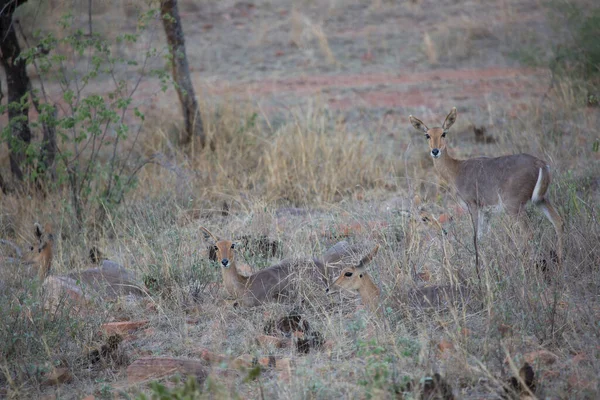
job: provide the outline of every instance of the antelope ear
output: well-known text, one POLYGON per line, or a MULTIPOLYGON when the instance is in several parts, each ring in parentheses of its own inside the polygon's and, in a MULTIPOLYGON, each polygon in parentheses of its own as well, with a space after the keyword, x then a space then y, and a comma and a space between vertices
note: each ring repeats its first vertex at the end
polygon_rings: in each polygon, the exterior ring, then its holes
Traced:
POLYGON ((205 240, 210 240, 211 238, 213 239, 215 243, 219 241, 219 239, 207 229, 206 228, 202 226, 200 228, 205 238, 205 240))
POLYGON ((36 223, 34 225, 34 230, 35 236, 39 239, 37 240, 41 240, 41 239, 43 235, 43 230, 40 224, 36 223))
POLYGON ((411 115, 410 114, 409 119, 411 123, 414 128, 425 133, 427 133, 427 132, 429 129, 422 121, 417 118, 411 115))
POLYGON ((447 116, 444 122, 442 127, 444 131, 445 132, 449 130, 451 126, 455 123, 457 116, 457 111, 456 107, 453 107, 451 111, 447 116))
POLYGON ((358 271, 361 275, 366 269, 366 265, 375 257, 378 252, 380 246, 377 244, 367 255, 362 258, 355 268, 356 268, 357 273, 358 271))

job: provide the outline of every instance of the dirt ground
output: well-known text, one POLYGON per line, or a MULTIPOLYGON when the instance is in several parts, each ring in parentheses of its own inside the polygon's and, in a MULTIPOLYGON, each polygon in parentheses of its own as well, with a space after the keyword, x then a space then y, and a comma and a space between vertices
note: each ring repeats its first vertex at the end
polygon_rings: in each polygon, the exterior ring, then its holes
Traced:
MULTIPOLYGON (((407 130, 407 115, 414 114, 440 119, 454 105, 468 123, 493 125, 501 123, 505 112, 514 117, 532 101, 538 101, 550 84, 550 71, 523 66, 521 60, 530 43, 549 40, 552 33, 547 18, 548 11, 537 1, 498 0, 489 2, 473 1, 269 1, 226 1, 182 1, 179 6, 186 37, 186 48, 198 97, 209 104, 224 99, 240 98, 260 104, 266 114, 275 115, 291 107, 317 102, 335 111, 342 111, 348 122, 372 129, 380 128, 382 134, 396 134, 407 130)), ((94 8, 94 29, 108 35, 135 30, 139 4, 132 2, 109 2, 94 8)), ((176 95, 172 90, 162 94, 157 81, 144 80, 134 96, 140 105, 160 113, 177 109, 176 95)), ((40 24, 51 25, 67 4, 57 1, 49 16, 33 8, 20 18, 26 31, 40 24)), ((148 46, 161 48, 164 37, 160 24, 154 24, 137 44, 118 51, 143 53, 148 46)), ((87 7, 81 3, 75 9, 76 25, 87 29, 87 7)), ((91 84, 90 91, 102 92, 106 87, 91 84)), ((56 89, 54 100, 59 101, 60 90, 56 89)))

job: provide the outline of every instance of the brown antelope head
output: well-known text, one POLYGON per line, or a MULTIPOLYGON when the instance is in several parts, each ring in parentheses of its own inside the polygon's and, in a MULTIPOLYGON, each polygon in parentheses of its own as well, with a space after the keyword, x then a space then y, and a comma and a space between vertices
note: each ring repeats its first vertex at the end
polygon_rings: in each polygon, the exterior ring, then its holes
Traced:
POLYGON ((366 266, 376 255, 379 249, 379 245, 375 245, 377 246, 359 262, 356 266, 344 268, 341 272, 339 276, 326 290, 327 293, 335 292, 336 289, 343 289, 351 291, 359 291, 363 285, 363 280, 366 275, 366 266))
POLYGON ((214 240, 213 249, 215 255, 217 260, 223 268, 229 268, 233 265, 235 265, 235 243, 229 240, 222 240, 218 238, 204 227, 200 228, 214 240))
POLYGON ((375 256, 379 249, 379 245, 375 245, 377 246, 361 260, 356 266, 345 268, 341 271, 340 275, 326 291, 328 293, 332 293, 341 290, 358 291, 363 303, 373 311, 377 310, 379 306, 380 290, 367 273, 366 266, 375 256))
POLYGON ((36 223, 34 228, 34 232, 39 244, 35 246, 30 246, 29 251, 24 255, 22 261, 26 264, 38 266, 38 276, 42 281, 49 273, 53 257, 53 252, 54 236, 52 232, 52 228, 50 224, 46 224, 43 230, 40 225, 36 223))
POLYGON ((446 142, 445 138, 448 131, 455 122, 457 117, 457 111, 455 106, 447 116, 441 128, 439 127, 429 128, 420 120, 410 115, 409 117, 410 121, 414 128, 425 133, 425 136, 428 141, 430 149, 430 153, 433 158, 439 158, 446 149, 446 142))

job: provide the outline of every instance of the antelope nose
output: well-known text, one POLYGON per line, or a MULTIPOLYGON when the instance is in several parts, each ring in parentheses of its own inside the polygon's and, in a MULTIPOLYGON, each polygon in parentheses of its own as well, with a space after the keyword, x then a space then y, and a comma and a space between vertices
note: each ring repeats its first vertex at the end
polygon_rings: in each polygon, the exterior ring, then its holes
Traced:
POLYGON ((438 156, 440 151, 438 150, 440 149, 435 148, 431 150, 431 152, 432 156, 436 157, 438 156))
POLYGON ((225 267, 227 267, 229 263, 229 260, 226 258, 225 258, 221 260, 222 265, 225 267))

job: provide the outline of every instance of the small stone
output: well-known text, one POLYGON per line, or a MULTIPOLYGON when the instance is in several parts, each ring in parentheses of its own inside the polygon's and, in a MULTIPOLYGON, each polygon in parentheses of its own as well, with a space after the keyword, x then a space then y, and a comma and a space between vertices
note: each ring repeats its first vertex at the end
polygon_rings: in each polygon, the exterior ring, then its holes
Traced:
POLYGON ((50 386, 57 385, 64 383, 69 382, 74 378, 67 368, 62 367, 60 368, 55 368, 46 376, 46 380, 44 381, 44 385, 50 386))
POLYGON ((538 364, 549 365, 553 364, 558 360, 558 356, 551 352, 546 350, 540 350, 531 352, 524 355, 525 361, 530 364, 538 364))
POLYGON ((207 376, 207 371, 200 360, 186 359, 148 357, 146 358, 141 358, 133 362, 127 369, 127 378, 129 383, 135 383, 149 380, 153 380, 179 373, 185 375, 192 375, 196 377, 199 383, 203 383, 207 376))
POLYGON ((124 335, 146 326, 150 322, 147 320, 143 320, 139 321, 127 321, 106 323, 101 325, 101 330, 107 335, 112 335, 117 334, 124 335))

